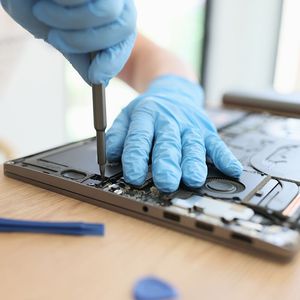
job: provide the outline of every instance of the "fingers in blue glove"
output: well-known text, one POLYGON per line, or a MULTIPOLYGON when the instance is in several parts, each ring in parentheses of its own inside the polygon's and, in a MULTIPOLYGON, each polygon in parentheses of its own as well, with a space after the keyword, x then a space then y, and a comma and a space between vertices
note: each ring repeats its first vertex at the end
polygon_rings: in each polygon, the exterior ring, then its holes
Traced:
POLYGON ((36 3, 36 0, 2 0, 1 3, 3 7, 13 19, 15 19, 20 25, 26 29, 37 38, 46 40, 48 35, 49 29, 47 25, 42 23, 34 17, 32 10, 32 6, 36 3), (19 7, 21 9, 15 9, 15 7, 19 7))
POLYGON ((132 113, 131 121, 126 139, 124 144, 124 148, 122 157, 123 173, 125 181, 131 184, 139 186, 143 184, 146 178, 148 171, 149 156, 151 151, 154 133, 154 116, 147 112, 139 109, 132 113))
POLYGON ((92 0, 51 0, 54 2, 61 5, 67 6, 71 6, 82 5, 82 4, 90 2, 92 0))
POLYGON ((114 21, 121 15, 124 4, 124 0, 107 0, 85 1, 82 5, 68 6, 63 6, 54 2, 46 0, 41 0, 36 3, 33 8, 34 15, 42 22, 54 28, 66 30, 79 30, 102 26, 114 21))
POLYGON ((126 138, 129 126, 129 116, 128 111, 127 109, 123 109, 122 111, 115 120, 112 126, 108 131, 106 135, 106 142, 107 160, 110 162, 116 162, 121 161, 121 158, 123 150, 124 143, 126 138))
POLYGON ((160 120, 159 124, 156 125, 155 132, 155 143, 153 148, 152 161, 152 169, 153 179, 155 184, 159 190, 167 193, 176 191, 178 189, 182 174, 180 165, 182 156, 181 147, 181 138, 180 131, 176 123, 171 119, 166 119, 160 120))
POLYGON ((134 32, 126 39, 118 44, 107 49, 103 51, 100 51, 94 59, 89 69, 88 75, 89 81, 96 84, 101 83, 107 84, 110 79, 118 74, 123 68, 129 58, 136 39, 137 34, 138 33, 134 32))
POLYGON ((182 171, 182 180, 185 185, 190 187, 197 188, 201 187, 204 183, 206 179, 207 175, 206 154, 204 139, 200 132, 192 129, 187 129, 182 136, 182 161, 181 165, 182 171))
MULTIPOLYGON (((77 54, 90 52, 108 48, 116 45, 128 38, 135 30, 135 26, 136 16, 133 17, 132 14, 135 14, 135 8, 132 0, 128 0, 125 4, 123 11, 120 17, 114 22, 103 26, 80 30, 67 30, 51 29, 48 35, 48 42, 60 51, 64 53, 77 54)), ((43 21, 44 14, 38 11, 34 11, 35 15, 39 20, 43 21)))
POLYGON ((87 83, 102 83, 107 85, 110 79, 118 74, 124 66, 129 57, 135 41, 136 35, 135 31, 136 13, 133 0, 55 0, 51 1, 23 0, 2 0, 2 7, 22 26, 30 32, 37 38, 41 38, 47 41, 59 50, 70 62, 84 79, 87 83), (104 26, 86 27, 89 25, 98 25, 109 21, 101 18, 110 10, 109 18, 119 15, 116 20, 104 26), (96 50, 98 54, 91 64, 88 53, 96 50), (55 8, 60 6, 59 13, 55 14, 55 8), (53 29, 58 27, 71 29, 53 29), (87 29, 75 30, 82 27, 87 29), (99 18, 95 17, 99 12, 99 18), (36 16, 32 13, 34 9, 36 16), (53 24, 53 27, 46 24, 53 24), (77 12, 75 14, 71 13, 73 11, 77 12))
POLYGON ((229 176, 237 178, 242 174, 243 168, 241 164, 235 157, 233 154, 217 134, 212 134, 207 136, 205 140, 205 144, 208 156, 210 157, 215 165, 220 171, 229 176))
POLYGON ((78 72, 86 82, 96 84, 102 83, 106 86, 111 78, 117 75, 122 69, 126 63, 129 57, 136 38, 136 33, 133 33, 131 36, 117 45, 105 50, 100 51, 93 60, 90 65, 90 56, 87 54, 64 54, 64 55, 78 72))

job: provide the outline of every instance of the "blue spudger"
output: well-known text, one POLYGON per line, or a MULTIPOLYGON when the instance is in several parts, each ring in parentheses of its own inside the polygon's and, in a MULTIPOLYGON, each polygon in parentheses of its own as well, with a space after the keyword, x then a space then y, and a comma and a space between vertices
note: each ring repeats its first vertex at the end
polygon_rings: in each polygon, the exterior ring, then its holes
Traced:
POLYGON ((163 280, 153 276, 150 276, 142 278, 134 285, 133 295, 135 300, 169 300, 173 299, 173 300, 177 299, 179 295, 178 294, 177 290, 167 282, 163 280))
POLYGON ((70 222, 62 222, 34 221, 20 220, 0 218, 0 232, 22 232, 41 233, 54 234, 77 235, 93 235, 104 236, 104 224, 96 223, 70 222))

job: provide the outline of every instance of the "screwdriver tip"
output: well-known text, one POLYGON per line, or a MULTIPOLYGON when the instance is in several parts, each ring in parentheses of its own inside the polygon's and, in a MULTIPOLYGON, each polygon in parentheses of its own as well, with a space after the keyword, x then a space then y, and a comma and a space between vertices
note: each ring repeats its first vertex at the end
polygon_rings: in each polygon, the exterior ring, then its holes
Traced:
POLYGON ((103 181, 105 178, 105 170, 106 166, 107 165, 103 164, 99 166, 100 170, 100 175, 103 181))

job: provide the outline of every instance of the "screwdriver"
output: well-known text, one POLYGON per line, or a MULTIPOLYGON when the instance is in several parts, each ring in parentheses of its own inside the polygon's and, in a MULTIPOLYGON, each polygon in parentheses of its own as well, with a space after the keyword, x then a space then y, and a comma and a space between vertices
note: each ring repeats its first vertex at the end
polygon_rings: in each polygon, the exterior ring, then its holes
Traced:
MULTIPOLYGON (((105 178, 106 156, 106 149, 105 132, 107 124, 106 109, 106 104, 105 89, 104 85, 100 83, 101 84, 92 84, 93 106, 94 125, 96 132, 97 159, 99 166, 100 175, 103 181, 105 178)), ((91 63, 95 57, 96 53, 92 52, 90 56, 91 63)))

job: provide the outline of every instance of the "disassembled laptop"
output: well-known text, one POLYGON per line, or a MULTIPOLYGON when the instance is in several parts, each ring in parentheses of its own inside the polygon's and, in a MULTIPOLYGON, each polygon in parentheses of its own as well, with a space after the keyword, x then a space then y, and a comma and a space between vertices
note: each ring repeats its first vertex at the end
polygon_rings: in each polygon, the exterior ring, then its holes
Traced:
POLYGON ((208 238, 249 249, 255 248, 282 257, 290 257, 298 250, 300 221, 300 119, 262 113, 252 113, 227 111, 215 114, 220 135, 244 166, 244 172, 238 181, 224 175, 208 162, 209 172, 206 182, 201 189, 192 190, 182 185, 177 192, 170 194, 161 194, 153 184, 150 168, 146 182, 140 187, 131 186, 124 181, 120 164, 111 164, 107 166, 105 181, 100 178, 96 158, 96 147, 94 138, 70 144, 30 156, 5 163, 4 170, 7 176, 22 180, 90 203, 196 236, 208 238))

